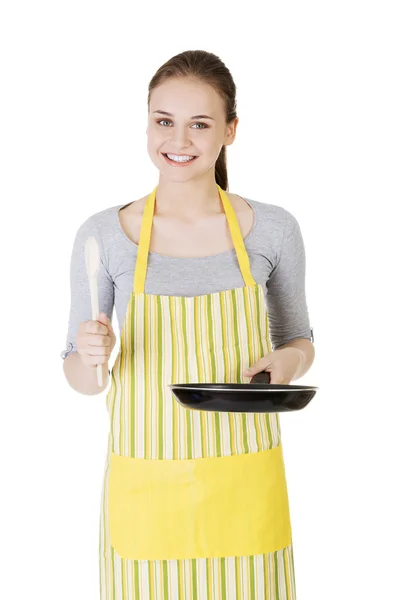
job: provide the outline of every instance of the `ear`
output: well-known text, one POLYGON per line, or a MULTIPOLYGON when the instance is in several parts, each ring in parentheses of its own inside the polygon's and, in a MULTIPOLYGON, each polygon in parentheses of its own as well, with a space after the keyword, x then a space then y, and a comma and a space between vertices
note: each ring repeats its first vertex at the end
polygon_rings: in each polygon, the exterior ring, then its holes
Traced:
POLYGON ((235 139, 236 135, 236 131, 239 120, 239 118, 237 117, 234 119, 226 126, 225 137, 224 145, 231 145, 235 139))

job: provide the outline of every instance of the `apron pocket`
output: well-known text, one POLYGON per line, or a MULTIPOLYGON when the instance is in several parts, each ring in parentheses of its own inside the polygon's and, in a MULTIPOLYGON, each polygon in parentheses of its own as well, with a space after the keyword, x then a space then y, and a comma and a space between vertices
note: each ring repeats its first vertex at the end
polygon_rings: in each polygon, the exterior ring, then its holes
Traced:
POLYGON ((282 549, 291 543, 291 528, 285 472, 281 445, 275 448, 260 452, 221 457, 174 460, 140 459, 111 454, 108 493, 108 513, 111 545, 122 558, 137 560, 166 560, 262 554, 282 549))

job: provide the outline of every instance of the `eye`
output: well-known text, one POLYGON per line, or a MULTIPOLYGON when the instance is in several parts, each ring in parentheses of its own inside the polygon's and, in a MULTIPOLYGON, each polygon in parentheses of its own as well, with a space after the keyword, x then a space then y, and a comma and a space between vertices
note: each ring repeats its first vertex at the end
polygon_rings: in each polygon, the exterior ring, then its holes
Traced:
MULTIPOLYGON (((205 123, 201 122, 196 122, 198 123, 194 123, 193 125, 195 129, 205 129, 210 127, 205 123), (195 127, 198 126, 200 127, 195 127)), ((165 126, 164 124, 166 123, 170 125, 166 125, 167 127, 172 125, 172 121, 168 119, 161 119, 157 121, 157 125, 158 124, 163 127, 165 126)))
POLYGON ((167 119, 160 119, 162 120, 158 120, 157 122, 160 126, 163 123, 170 123, 172 122, 167 119))

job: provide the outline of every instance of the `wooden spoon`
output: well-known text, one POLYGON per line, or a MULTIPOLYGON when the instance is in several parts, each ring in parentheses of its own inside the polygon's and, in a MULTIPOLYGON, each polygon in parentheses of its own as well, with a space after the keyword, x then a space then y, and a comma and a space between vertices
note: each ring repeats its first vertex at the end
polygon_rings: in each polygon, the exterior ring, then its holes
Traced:
MULTIPOLYGON (((99 320, 98 278, 100 267, 100 253, 98 244, 96 238, 93 236, 89 236, 85 245, 85 252, 86 268, 89 281, 91 301, 92 320, 99 320)), ((97 370, 97 377, 98 385, 102 388, 103 382, 103 376, 102 365, 98 364, 96 368, 97 370)))

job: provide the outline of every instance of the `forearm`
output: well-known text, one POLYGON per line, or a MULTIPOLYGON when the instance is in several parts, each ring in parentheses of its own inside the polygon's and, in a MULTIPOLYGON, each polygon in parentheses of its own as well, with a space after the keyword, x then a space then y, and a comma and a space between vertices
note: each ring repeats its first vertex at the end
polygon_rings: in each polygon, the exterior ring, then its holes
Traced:
POLYGON ((315 355, 315 350, 314 345, 309 339, 301 338, 297 338, 292 340, 286 344, 279 346, 278 350, 286 348, 295 348, 299 350, 300 362, 299 367, 292 380, 300 379, 309 370, 313 363, 315 355))
POLYGON ((108 384, 108 363, 104 363, 102 366, 103 376, 103 386, 99 387, 97 380, 97 368, 84 365, 81 360, 79 353, 75 351, 65 358, 63 367, 66 378, 70 386, 76 391, 85 395, 96 395, 102 393, 106 388, 108 384))

